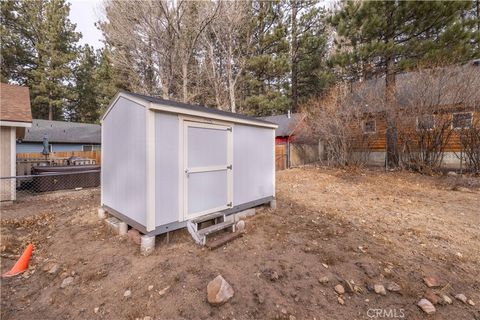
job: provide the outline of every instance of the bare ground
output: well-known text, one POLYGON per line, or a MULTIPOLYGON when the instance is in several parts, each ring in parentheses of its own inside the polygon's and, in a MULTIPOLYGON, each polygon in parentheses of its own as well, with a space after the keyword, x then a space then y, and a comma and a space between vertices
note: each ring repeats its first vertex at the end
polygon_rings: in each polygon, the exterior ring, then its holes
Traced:
POLYGON ((196 246, 185 231, 175 233, 168 245, 158 236, 155 252, 149 257, 140 256, 138 247, 126 239, 111 234, 95 216, 99 200, 98 191, 58 193, 37 197, 33 200, 2 206, 1 231, 1 273, 10 268, 27 243, 33 242, 36 246, 29 270, 23 276, 1 279, 1 319, 134 319, 149 316, 155 319, 287 319, 292 316, 298 319, 373 319, 371 309, 379 309, 393 317, 408 319, 480 319, 480 178, 449 177, 445 176, 427 177, 404 172, 358 171, 350 172, 312 167, 279 172, 277 179, 278 210, 261 208, 256 216, 247 219, 247 233, 241 238, 213 251, 196 246), (435 315, 426 316, 416 305, 427 289, 421 279, 425 276, 436 276, 442 285, 433 291, 453 296, 460 292, 475 302, 475 307, 454 299, 453 305, 438 305, 435 315), (235 290, 234 298, 221 307, 211 307, 206 300, 206 285, 218 274, 222 274, 235 290), (344 280, 354 282, 363 292, 344 294, 345 305, 340 305, 333 287, 344 280), (385 284, 391 281, 401 284, 400 293, 388 292, 386 296, 378 295, 367 288, 374 284, 385 284), (64 289, 59 288, 63 278, 73 274, 74 284, 64 289), (60 264, 60 272, 54 276, 44 271, 52 263, 60 264), (317 280, 324 276, 330 277, 326 285, 317 280), (131 298, 123 298, 126 289, 132 290, 131 298))

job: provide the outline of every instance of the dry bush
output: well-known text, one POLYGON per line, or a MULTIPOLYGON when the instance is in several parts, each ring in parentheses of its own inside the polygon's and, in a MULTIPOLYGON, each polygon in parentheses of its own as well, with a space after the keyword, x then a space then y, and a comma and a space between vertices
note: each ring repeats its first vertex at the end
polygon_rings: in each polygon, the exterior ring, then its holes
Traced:
MULTIPOLYGON (((302 106, 302 111, 307 114, 306 121, 309 135, 322 142, 324 147, 323 161, 328 165, 335 166, 358 166, 365 165, 368 161, 370 153, 371 145, 374 139, 373 135, 366 135, 362 133, 362 122, 372 111, 370 106, 378 105, 375 101, 376 97, 367 95, 352 94, 352 86, 348 85, 338 85, 330 90, 323 98, 316 98, 311 100, 302 106)), ((356 89, 364 84, 360 83, 355 85, 356 89)))
POLYGON ((474 121, 471 128, 466 128, 459 131, 460 141, 462 151, 459 156, 461 161, 464 162, 468 170, 475 173, 480 173, 480 119, 477 117, 474 121))
MULTIPOLYGON (((410 73, 407 81, 400 81, 396 92, 403 92, 398 101, 401 107, 398 125, 398 132, 399 154, 402 166, 411 169, 422 172, 429 172, 438 170, 442 165, 445 152, 453 148, 458 148, 452 137, 460 132, 452 127, 452 112, 470 111, 472 107, 478 106, 478 92, 475 88, 478 84, 478 67, 468 64, 462 66, 442 68, 433 68, 420 70, 410 73)), ((478 150, 478 140, 475 140, 475 131, 461 130, 466 144, 472 144, 468 149, 470 154, 475 154, 475 143, 478 150)))

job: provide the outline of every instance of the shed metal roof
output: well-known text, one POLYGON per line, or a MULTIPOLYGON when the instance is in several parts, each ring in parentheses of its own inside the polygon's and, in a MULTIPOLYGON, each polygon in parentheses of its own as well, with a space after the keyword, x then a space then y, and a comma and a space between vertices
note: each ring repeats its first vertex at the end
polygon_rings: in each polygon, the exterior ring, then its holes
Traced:
MULTIPOLYGON (((119 93, 122 94, 122 93, 148 102, 161 105, 173 107, 182 109, 186 111, 185 113, 194 112, 209 114, 213 115, 218 116, 247 121, 251 123, 256 123, 260 125, 267 126, 265 125, 275 126, 275 123, 249 116, 243 114, 230 112, 204 106, 184 103, 171 100, 164 99, 159 97, 155 97, 142 94, 129 92, 128 91, 120 90, 119 93)), ((105 117, 108 113, 108 109, 104 116, 105 117)))
POLYGON ((26 129, 24 142, 42 142, 45 134, 47 136, 50 143, 76 143, 99 144, 101 143, 101 126, 97 124, 93 124, 58 121, 53 121, 38 119, 32 119, 32 127, 26 129))

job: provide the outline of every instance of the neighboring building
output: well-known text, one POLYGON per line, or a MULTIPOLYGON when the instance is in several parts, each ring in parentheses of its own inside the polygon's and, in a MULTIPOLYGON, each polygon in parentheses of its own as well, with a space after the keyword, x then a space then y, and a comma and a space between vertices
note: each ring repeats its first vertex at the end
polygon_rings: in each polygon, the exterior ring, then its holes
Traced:
MULTIPOLYGON (((0 83, 0 146, 1 150, 0 155, 0 177, 6 177, 15 176, 16 170, 16 140, 23 137, 26 128, 30 127, 32 120, 29 93, 29 87, 24 87, 0 83)), ((15 200, 16 194, 15 179, 0 180, 0 201, 10 201, 15 200)))
POLYGON ((97 124, 91 124, 70 122, 33 119, 32 126, 26 130, 24 139, 17 139, 17 153, 39 153, 43 151, 43 139, 45 135, 48 139, 50 152, 79 151, 91 151, 100 150, 101 146, 101 126, 97 124))
MULTIPOLYGON (((409 139, 409 147, 413 153, 417 151, 419 139, 435 139, 434 132, 442 126, 452 129, 448 136, 441 136, 445 141, 443 156, 443 164, 447 166, 456 166, 460 164, 459 154, 463 151, 460 141, 460 133, 464 130, 480 124, 480 60, 475 60, 467 64, 435 70, 427 70, 398 74, 396 78, 396 87, 395 91, 397 103, 396 111, 398 120, 397 127, 400 146, 401 139, 409 139), (419 137, 422 130, 432 132, 431 137, 419 137)), ((385 89, 385 77, 352 84, 351 94, 345 107, 350 108, 355 107, 364 108, 363 118, 351 125, 358 131, 357 142, 354 146, 355 150, 361 152, 368 151, 369 164, 385 165, 386 146, 385 89)))
POLYGON ((295 135, 300 128, 305 117, 305 114, 299 113, 292 113, 288 112, 288 114, 263 117, 260 117, 260 119, 274 123, 278 125, 278 127, 275 131, 276 140, 276 144, 285 144, 291 142, 295 139, 295 135))

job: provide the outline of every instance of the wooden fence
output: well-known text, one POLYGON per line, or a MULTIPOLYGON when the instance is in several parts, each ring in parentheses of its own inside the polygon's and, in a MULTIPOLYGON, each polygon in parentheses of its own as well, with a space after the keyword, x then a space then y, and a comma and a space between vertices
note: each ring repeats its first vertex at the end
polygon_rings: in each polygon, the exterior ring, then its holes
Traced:
POLYGON ((54 152, 50 153, 47 157, 41 153, 17 153, 16 156, 17 161, 16 172, 16 176, 30 174, 32 166, 38 165, 43 162, 44 163, 54 163, 61 164, 62 161, 71 157, 76 157, 95 160, 96 165, 101 165, 101 151, 65 151, 63 152, 54 152))
POLYGON ((277 144, 275 147, 275 162, 276 170, 283 170, 287 168, 295 167, 303 165, 317 162, 320 160, 319 145, 317 144, 306 144, 290 143, 287 148, 287 144, 277 144))

